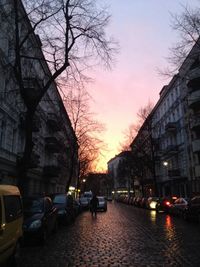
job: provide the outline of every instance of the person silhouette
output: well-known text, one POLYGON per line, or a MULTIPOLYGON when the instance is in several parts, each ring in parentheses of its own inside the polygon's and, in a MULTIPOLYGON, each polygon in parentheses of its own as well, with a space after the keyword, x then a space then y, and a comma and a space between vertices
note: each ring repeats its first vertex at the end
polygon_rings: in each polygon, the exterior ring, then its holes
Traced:
POLYGON ((99 203, 98 199, 96 195, 93 195, 93 196, 90 202, 90 209, 92 217, 93 217, 94 214, 96 218, 97 214, 97 208, 99 203))

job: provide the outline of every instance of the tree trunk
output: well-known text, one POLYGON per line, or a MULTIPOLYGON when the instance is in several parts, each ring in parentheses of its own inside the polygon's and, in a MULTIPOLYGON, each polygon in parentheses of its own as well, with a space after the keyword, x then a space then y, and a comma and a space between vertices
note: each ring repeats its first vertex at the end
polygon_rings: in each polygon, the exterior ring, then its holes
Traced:
POLYGON ((32 111, 27 111, 25 115, 25 145, 22 157, 17 160, 17 176, 18 186, 22 195, 27 195, 28 193, 28 188, 29 180, 27 174, 28 174, 28 170, 30 165, 31 155, 33 148, 32 136, 33 124, 33 120, 34 112, 32 111))
POLYGON ((66 192, 70 191, 69 190, 70 185, 73 177, 74 172, 74 168, 75 164, 74 165, 75 161, 75 148, 76 150, 75 145, 74 143, 72 146, 71 152, 72 150, 71 161, 69 173, 69 178, 66 185, 66 192))

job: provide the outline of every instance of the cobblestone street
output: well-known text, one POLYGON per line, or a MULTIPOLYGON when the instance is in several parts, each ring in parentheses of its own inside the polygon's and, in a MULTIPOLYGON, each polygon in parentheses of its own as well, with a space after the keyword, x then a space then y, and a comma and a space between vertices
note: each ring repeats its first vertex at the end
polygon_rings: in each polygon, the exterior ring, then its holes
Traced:
POLYGON ((36 246, 23 247, 20 267, 69 267, 78 266, 83 267, 124 266, 133 266, 137 267, 156 266, 188 266, 200 266, 200 258, 199 254, 200 248, 200 225, 186 222, 178 218, 171 217, 164 214, 158 214, 154 211, 139 209, 135 207, 113 202, 108 204, 108 212, 99 212, 96 219, 92 218, 88 211, 84 212, 77 218, 75 223, 68 227, 61 227, 58 232, 49 239, 44 247, 36 246))

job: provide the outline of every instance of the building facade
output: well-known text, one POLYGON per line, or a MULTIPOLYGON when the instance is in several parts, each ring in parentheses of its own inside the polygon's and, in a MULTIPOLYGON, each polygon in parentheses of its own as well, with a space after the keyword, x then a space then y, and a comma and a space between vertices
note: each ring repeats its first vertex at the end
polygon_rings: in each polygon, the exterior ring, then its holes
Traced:
POLYGON ((161 196, 177 195, 184 197, 189 197, 195 195, 200 194, 200 140, 200 122, 199 118, 200 110, 200 75, 199 44, 195 44, 180 68, 177 74, 171 80, 168 85, 164 86, 160 93, 160 97, 151 113, 145 121, 131 145, 132 152, 140 162, 144 162, 143 167, 140 167, 141 177, 136 179, 140 186, 140 194, 148 196, 152 193, 161 196))
MULTIPOLYGON (((32 140, 33 144, 33 148, 28 173, 28 194, 47 192, 47 193, 58 192, 65 192, 67 182, 71 173, 70 168, 73 168, 73 177, 71 185, 75 186, 78 173, 78 147, 76 137, 69 118, 56 85, 53 81, 49 88, 38 105, 34 116, 33 127, 33 136, 32 140)), ((0 33, 1 37, 0 46, 0 183, 13 184, 18 184, 17 177, 17 161, 21 158, 24 151, 25 139, 25 118, 27 110, 20 89, 19 82, 16 77, 14 66, 16 60, 15 45, 13 38, 16 28, 15 28, 12 1, 3 1, 0 12, 0 33)), ((24 59, 22 59, 22 65, 23 83, 24 91, 30 100, 35 96, 42 87, 44 83, 51 75, 48 65, 43 56, 40 38, 32 32, 24 42, 23 47, 24 59)), ((19 25, 20 37, 22 41, 24 36, 30 31, 31 25, 22 5, 19 0, 19 15, 22 19, 19 25)))

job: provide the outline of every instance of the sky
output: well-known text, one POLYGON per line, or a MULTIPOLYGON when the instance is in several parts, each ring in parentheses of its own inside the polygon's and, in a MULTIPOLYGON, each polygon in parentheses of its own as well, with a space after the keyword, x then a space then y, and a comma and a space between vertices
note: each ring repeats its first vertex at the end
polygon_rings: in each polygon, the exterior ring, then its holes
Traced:
POLYGON ((102 155, 96 169, 98 171, 103 171, 107 170, 107 162, 112 158, 119 153, 119 143, 124 140, 124 131, 137 120, 137 112, 140 108, 145 106, 149 101, 156 103, 159 98, 159 93, 163 86, 170 81, 158 74, 158 68, 163 69, 168 66, 167 59, 169 55, 169 48, 178 41, 179 36, 171 27, 172 18, 171 13, 180 14, 184 6, 196 7, 200 4, 200 0, 104 0, 100 0, 108 6, 111 17, 111 21, 106 31, 118 41, 120 48, 120 52, 116 56, 116 61, 111 70, 106 70, 102 68, 95 69, 91 73, 94 82, 88 86, 88 90, 92 97, 91 110, 96 114, 96 118, 105 125, 106 131, 101 136, 107 146, 106 151, 102 151, 102 155))

